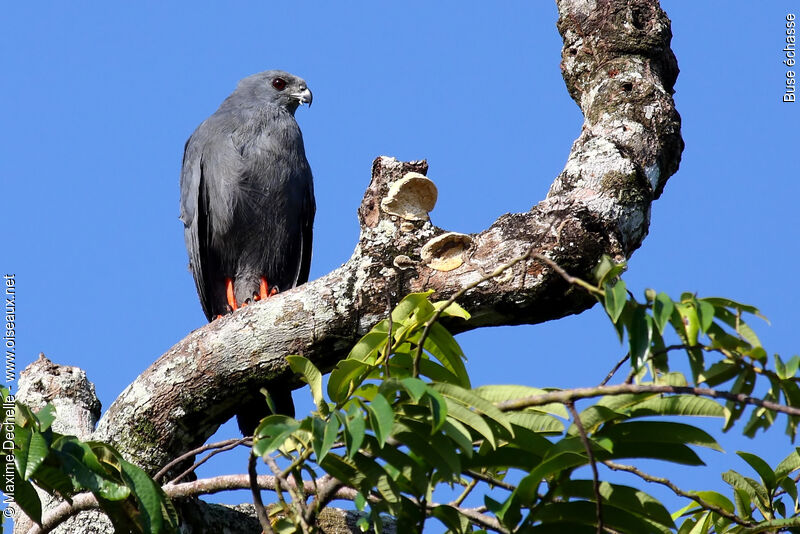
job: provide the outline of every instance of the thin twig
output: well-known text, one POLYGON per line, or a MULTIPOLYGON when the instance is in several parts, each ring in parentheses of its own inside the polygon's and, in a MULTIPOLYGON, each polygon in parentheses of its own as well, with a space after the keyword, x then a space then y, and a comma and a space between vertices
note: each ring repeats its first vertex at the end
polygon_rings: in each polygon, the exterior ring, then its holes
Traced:
POLYGON ((714 512, 740 525, 747 527, 753 526, 755 523, 748 522, 737 516, 709 502, 694 494, 682 490, 676 486, 668 479, 650 475, 632 466, 621 464, 608 460, 604 460, 601 462, 611 469, 617 471, 623 471, 631 473, 646 481, 666 486, 676 494, 689 499, 697 503, 703 508, 714 512))
POLYGON ((260 489, 258 486, 258 478, 256 466, 257 457, 250 453, 248 463, 248 471, 250 483, 250 487, 253 498, 256 514, 264 534, 274 534, 268 515, 260 495, 260 489))
POLYGON ((464 473, 474 479, 476 479, 501 488, 505 489, 509 491, 513 491, 517 488, 515 486, 506 482, 492 477, 476 471, 470 470, 466 470, 464 473))
POLYGON ((466 498, 477 485, 479 481, 474 477, 467 485, 460 495, 448 505, 455 507, 459 507, 463 502, 466 498))
POLYGON ((607 375, 604 380, 599 384, 604 387, 611 379, 625 362, 629 359, 630 356, 629 353, 619 360, 613 368, 607 375))
POLYGON ((593 295, 604 296, 604 291, 597 287, 585 281, 580 278, 571 276, 561 267, 557 263, 543 255, 538 253, 531 253, 530 256, 541 261, 549 266, 566 281, 571 284, 580 286, 593 295))
POLYGON ((589 460, 593 476, 593 490, 596 502, 596 512, 597 534, 603 534, 604 527, 602 501, 602 497, 600 493, 599 480, 599 475, 595 458, 589 438, 580 418, 580 416, 576 409, 573 401, 568 401, 565 405, 571 414, 573 418, 589 460))
POLYGON ((232 442, 226 445, 218 447, 214 450, 188 468, 182 473, 168 482, 171 484, 175 484, 189 475, 215 455, 225 452, 245 443, 250 439, 246 437, 236 440, 227 440, 232 442))
POLYGON ((602 386, 555 391, 542 394, 499 402, 495 405, 502 411, 515 411, 534 406, 539 406, 551 403, 565 403, 576 400, 611 395, 650 393, 671 394, 684 394, 729 400, 738 403, 758 406, 772 411, 794 416, 800 416, 800 408, 787 406, 753 397, 747 395, 698 387, 637 384, 621 384, 612 386, 602 386))
POLYGON ((226 447, 231 444, 245 444, 250 438, 242 438, 238 439, 231 439, 209 444, 207 444, 187 452, 176 458, 168 463, 154 475, 153 480, 157 481, 176 465, 188 459, 208 450, 224 447, 226 447))

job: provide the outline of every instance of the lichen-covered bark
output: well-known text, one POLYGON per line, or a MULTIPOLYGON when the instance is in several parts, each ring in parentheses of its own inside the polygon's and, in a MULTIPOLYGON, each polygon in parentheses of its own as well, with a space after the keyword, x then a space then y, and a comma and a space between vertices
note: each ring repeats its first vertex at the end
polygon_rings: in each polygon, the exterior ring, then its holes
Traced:
MULTIPOLYGON (((562 172, 555 179, 546 198, 525 213, 505 214, 481 233, 467 235, 436 228, 426 215, 435 200, 435 188, 421 176, 428 173, 425 161, 401 162, 383 156, 373 162, 372 177, 358 212, 362 233, 350 261, 326 276, 243 309, 192 332, 149 367, 117 398, 100 422, 93 438, 109 441, 152 474, 173 457, 202 443, 235 411, 235 407, 266 383, 299 384, 290 374, 284 356, 301 353, 328 371, 366 330, 407 292, 433 289, 441 300, 531 249, 554 260, 571 274, 586 277, 603 253, 619 259, 628 258, 647 235, 651 202, 660 195, 668 178, 677 170, 683 145, 680 135, 680 119, 671 96, 678 69, 670 47, 670 22, 655 0, 559 0, 558 28, 564 40, 561 65, 567 88, 586 118, 562 172)), ((469 322, 449 325, 457 331, 485 326, 543 322, 587 309, 593 303, 585 294, 575 291, 541 261, 521 262, 501 276, 467 292, 459 301, 473 316, 469 322)))

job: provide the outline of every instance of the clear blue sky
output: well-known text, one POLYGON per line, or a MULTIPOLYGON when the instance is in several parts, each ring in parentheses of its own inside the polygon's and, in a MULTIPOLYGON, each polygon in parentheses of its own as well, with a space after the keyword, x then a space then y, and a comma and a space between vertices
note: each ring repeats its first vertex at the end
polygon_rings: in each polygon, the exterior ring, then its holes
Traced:
MULTIPOLYGON (((312 278, 322 276, 348 259, 358 238, 356 211, 376 155, 427 160, 440 194, 432 220, 444 229, 478 232, 504 212, 524 211, 543 198, 580 130, 582 117, 566 91, 559 72, 560 46, 554 2, 517 1, 498 3, 464 1, 384 3, 246 2, 237 3, 175 2, 8 4, 0 33, 3 56, 0 174, 3 230, 0 269, 17 274, 19 365, 24 365, 42 351, 53 361, 85 368, 105 408, 151 362, 204 321, 187 263, 178 211, 178 178, 184 141, 246 74, 281 67, 306 79, 314 93, 314 106, 297 112, 316 182, 317 212, 312 278)), ((637 292, 651 286, 677 297, 683 289, 758 304, 773 323, 756 325, 768 351, 790 356, 800 347, 797 274, 800 255, 797 208, 800 191, 797 157, 798 104, 781 103, 786 67, 781 63, 785 14, 797 4, 784 0, 755 5, 741 0, 724 4, 663 0, 673 23, 673 45, 681 70, 675 93, 686 145, 680 169, 653 208, 650 234, 632 259, 626 281, 637 292)), ((524 382, 538 387, 595 385, 623 352, 600 309, 540 326, 489 329, 460 336, 476 384, 524 382)), ((774 464, 794 448, 780 427, 754 440, 737 437, 739 427, 720 439, 729 455, 700 450, 710 469, 668 473, 687 490, 722 486, 718 474, 728 468, 747 469, 732 452, 742 449, 758 453, 774 464)), ((217 469, 244 473, 242 460, 217 469)), ((236 435, 235 426, 227 425, 220 435, 236 435)), ((665 474, 665 467, 653 464, 650 471, 665 474)), ((719 430, 714 420, 703 427, 719 430)))

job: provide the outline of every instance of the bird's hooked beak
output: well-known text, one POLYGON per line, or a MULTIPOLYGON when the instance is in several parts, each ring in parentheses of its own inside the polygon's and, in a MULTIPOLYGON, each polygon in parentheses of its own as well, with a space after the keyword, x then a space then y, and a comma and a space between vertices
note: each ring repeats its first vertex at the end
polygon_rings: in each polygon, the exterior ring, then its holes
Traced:
POLYGON ((300 92, 292 94, 292 98, 293 97, 298 101, 300 105, 306 104, 310 107, 312 103, 313 97, 312 92, 305 86, 300 92))

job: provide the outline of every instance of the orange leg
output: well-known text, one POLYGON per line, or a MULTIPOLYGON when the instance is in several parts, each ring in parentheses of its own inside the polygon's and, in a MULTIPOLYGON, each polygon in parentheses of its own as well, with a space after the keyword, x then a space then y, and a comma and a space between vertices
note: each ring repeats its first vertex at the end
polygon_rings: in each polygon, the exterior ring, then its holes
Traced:
POLYGON ((266 278, 262 276, 260 282, 259 295, 255 296, 255 300, 263 300, 272 296, 278 293, 277 288, 274 287, 270 289, 266 278))
POLYGON ((234 292, 233 283, 232 279, 226 277, 226 290, 227 302, 232 311, 238 310, 238 304, 237 304, 234 292))

